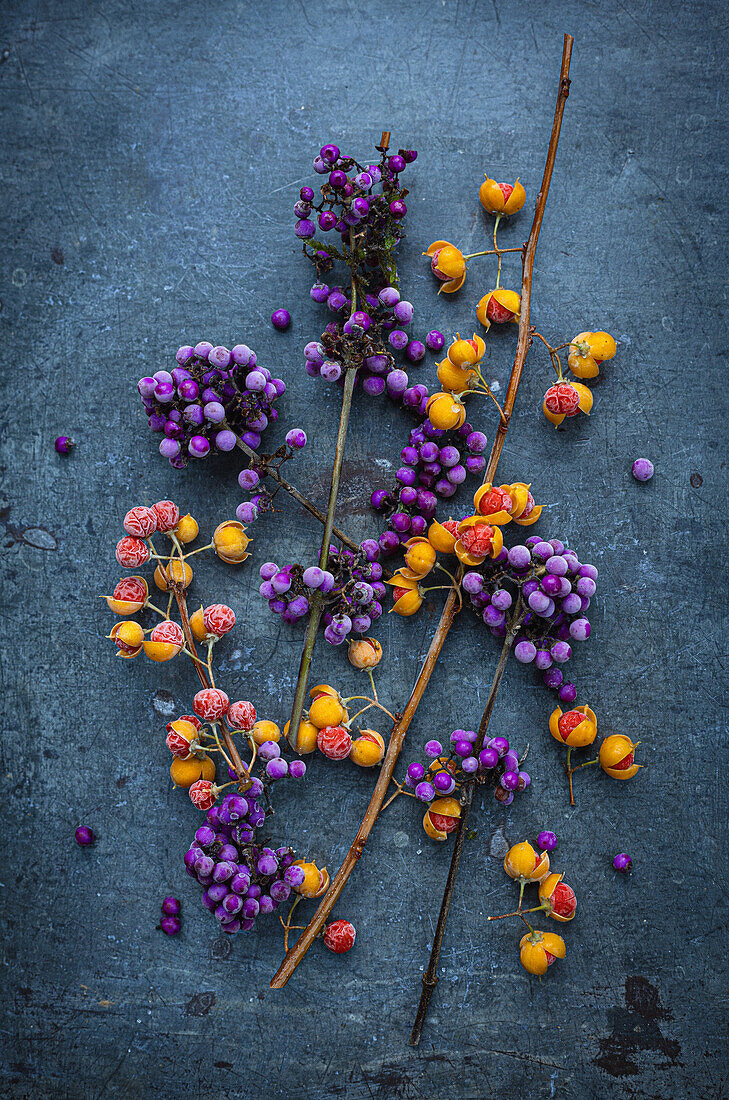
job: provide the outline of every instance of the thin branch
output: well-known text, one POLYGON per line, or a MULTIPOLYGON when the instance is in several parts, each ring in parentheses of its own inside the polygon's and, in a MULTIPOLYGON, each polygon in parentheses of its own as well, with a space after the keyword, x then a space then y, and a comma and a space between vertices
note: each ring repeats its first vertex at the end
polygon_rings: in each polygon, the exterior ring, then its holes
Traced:
MULTIPOLYGON (((501 455, 531 339, 530 317, 532 278, 535 255, 555 161, 565 103, 569 92, 569 75, 573 38, 565 34, 558 93, 552 130, 544 172, 522 265, 521 309, 517 347, 504 405, 504 418, 499 424, 484 478, 484 483, 492 482, 501 455)), ((430 961, 423 979, 423 989, 410 1041, 411 1045, 418 1045, 437 977, 436 972, 444 933, 463 848, 463 838, 473 795, 474 779, 463 786, 461 798, 463 808, 457 829, 453 853, 440 910, 430 961)), ((519 600, 506 637, 479 729, 479 735, 474 747, 474 753, 482 747, 509 652, 521 622, 521 600, 519 600)))
POLYGON ((412 693, 402 716, 393 728, 384 760, 366 812, 353 843, 312 918, 292 949, 287 954, 270 983, 272 989, 280 989, 287 983, 326 921, 359 859, 384 802, 406 734, 425 690, 457 611, 458 599, 458 588, 454 586, 450 591, 440 622, 432 640, 412 693))
MULTIPOLYGON (((300 504, 313 516, 325 525, 327 516, 319 509, 302 493, 282 476, 277 467, 267 465, 265 469, 266 475, 272 477, 282 489, 300 504)), ((332 523, 332 532, 336 537, 341 542, 356 552, 360 551, 360 546, 338 527, 332 523)), ((251 459, 260 463, 260 456, 251 448, 240 439, 236 445, 251 459)))

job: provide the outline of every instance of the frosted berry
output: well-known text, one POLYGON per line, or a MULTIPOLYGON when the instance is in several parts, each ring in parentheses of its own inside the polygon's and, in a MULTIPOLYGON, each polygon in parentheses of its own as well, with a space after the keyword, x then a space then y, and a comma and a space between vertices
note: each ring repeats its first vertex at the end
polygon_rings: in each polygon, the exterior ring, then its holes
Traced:
POLYGON ((220 604, 216 604, 204 609, 203 616, 203 622, 207 633, 218 637, 222 637, 235 627, 236 618, 235 614, 231 608, 226 605, 220 604))
POLYGON ((352 740, 350 734, 343 726, 327 726, 319 730, 317 737, 317 746, 324 755, 333 760, 345 759, 350 753, 352 746, 352 740))
POLYGON ((354 946, 356 935, 356 930, 354 926, 351 922, 341 919, 331 922, 326 926, 324 934, 324 942, 326 947, 333 952, 339 954, 348 952, 354 946))
POLYGON ((200 690, 193 699, 193 709, 198 716, 208 721, 218 721, 227 713, 229 706, 229 698, 226 693, 219 689, 210 687, 200 690))
POLYGON ((160 928, 169 936, 177 935, 181 929, 181 922, 178 916, 174 915, 164 916, 160 922, 160 928))
POLYGON ((626 853, 620 853, 613 858, 613 866, 615 870, 621 873, 627 873, 631 871, 632 867, 632 858, 626 853))
POLYGON ((149 559, 151 555, 150 549, 141 539, 131 536, 126 536, 117 543, 115 553, 117 562, 122 566, 126 568, 136 568, 146 563, 149 559))
POLYGON ((544 397, 544 403, 549 412, 571 417, 577 414, 579 407, 579 393, 570 383, 557 383, 547 390, 544 397))
POLYGON ((286 442, 291 448, 300 449, 306 446, 307 440, 306 434, 301 428, 296 428, 289 431, 286 436, 286 442))
POLYGON ((169 643, 176 646, 182 647, 184 643, 184 635, 181 627, 176 623, 170 620, 164 620, 155 626, 150 635, 150 641, 157 642, 169 643))
POLYGON ((123 522, 124 529, 128 534, 144 540, 157 530, 157 518, 152 508, 142 506, 138 506, 131 509, 126 515, 123 522))
POLYGON ((179 900, 172 896, 168 896, 163 901, 161 907, 163 914, 170 916, 176 916, 180 913, 181 907, 179 900))
POLYGON ((176 526, 180 518, 179 508, 174 502, 167 500, 163 500, 158 502, 151 507, 155 514, 157 523, 157 530, 162 533, 166 533, 176 526))
POLYGON ((291 325, 291 316, 288 310, 279 307, 271 316, 271 321, 274 327, 280 331, 285 331, 291 325))
POLYGON ((239 729, 248 730, 252 729, 256 721, 256 712, 253 704, 248 701, 234 701, 230 706, 227 713, 227 718, 234 728, 239 729))
POLYGON ((198 809, 205 811, 209 810, 215 803, 214 785, 212 781, 200 779, 191 785, 188 792, 191 800, 198 809))

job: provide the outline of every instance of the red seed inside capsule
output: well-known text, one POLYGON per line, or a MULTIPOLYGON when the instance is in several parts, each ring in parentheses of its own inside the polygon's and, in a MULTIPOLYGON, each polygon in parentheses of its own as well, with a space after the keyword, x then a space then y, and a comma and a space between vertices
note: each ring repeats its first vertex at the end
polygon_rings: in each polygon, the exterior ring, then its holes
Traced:
POLYGON ((458 822, 458 818, 447 815, 438 814, 431 811, 429 816, 432 824, 436 830, 448 834, 452 833, 457 828, 458 822))
POLYGON ((553 911, 558 915, 564 917, 570 917, 575 911, 577 906, 577 902, 575 894, 571 887, 560 881, 556 887, 550 899, 553 911))
POLYGON ((504 199, 505 203, 508 201, 514 189, 513 185, 511 185, 504 183, 499 183, 498 186, 502 192, 504 199))
POLYGON ((626 770, 631 767, 634 761, 634 754, 632 750, 629 754, 620 761, 609 766, 614 770, 626 770))
POLYGON ((562 739, 566 741, 572 731, 585 720, 585 715, 578 711, 572 710, 564 714, 559 718, 558 725, 558 729, 562 739))
POLYGON ((493 295, 489 299, 486 311, 487 318, 493 323, 505 323, 511 320, 514 315, 512 311, 509 310, 497 301, 493 295))

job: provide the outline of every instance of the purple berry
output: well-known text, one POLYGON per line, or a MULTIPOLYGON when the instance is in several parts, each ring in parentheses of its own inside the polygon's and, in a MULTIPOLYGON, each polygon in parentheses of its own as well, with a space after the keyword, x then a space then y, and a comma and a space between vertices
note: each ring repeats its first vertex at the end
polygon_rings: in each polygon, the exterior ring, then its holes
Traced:
POLYGON ((537 846, 540 851, 545 851, 550 852, 554 850, 557 844, 557 838, 554 832, 543 830, 537 835, 537 846))
POLYGON ((654 476, 654 465, 648 458, 637 458, 632 465, 632 473, 634 478, 640 482, 647 482, 654 476))
POLYGON ((75 829, 75 840, 78 845, 83 847, 93 845, 95 841, 95 835, 93 831, 89 826, 81 825, 75 829))
POLYGON ((613 858, 613 866, 615 870, 621 873, 627 873, 631 871, 632 867, 632 858, 626 853, 620 853, 613 858))

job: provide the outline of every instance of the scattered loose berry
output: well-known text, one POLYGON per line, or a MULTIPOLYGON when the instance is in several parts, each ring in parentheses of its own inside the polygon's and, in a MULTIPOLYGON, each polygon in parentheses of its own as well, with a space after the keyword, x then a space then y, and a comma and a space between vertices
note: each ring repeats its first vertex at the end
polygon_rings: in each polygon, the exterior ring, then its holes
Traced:
POLYGON ((306 434, 301 428, 296 428, 289 431, 286 436, 286 442, 291 448, 300 449, 306 446, 307 440, 306 434))
POLYGON ((75 840, 78 845, 83 847, 93 845, 95 841, 95 835, 93 831, 90 827, 81 824, 75 831, 75 840))
POLYGON ((632 465, 632 472, 633 476, 637 481, 646 482, 650 480, 654 474, 654 465, 648 458, 637 458, 632 465))
POLYGON ((537 845, 540 850, 549 852, 555 849, 557 842, 557 838, 555 833, 547 830, 542 830, 537 837, 537 845))
POLYGON ((181 929, 181 922, 178 916, 173 915, 169 916, 164 916, 160 922, 160 928, 166 935, 171 936, 177 935, 181 929))
POLYGON ((168 896, 163 901, 161 907, 163 914, 169 916, 175 916, 180 913, 181 907, 179 900, 173 896, 168 896))
POLYGON ((275 311, 271 316, 271 321, 274 327, 280 331, 285 331, 291 325, 291 316, 288 310, 281 308, 275 311))
POLYGON ((615 856, 613 860, 613 866, 615 870, 621 873, 629 873, 632 869, 632 859, 627 853, 620 853, 615 856))
POLYGON ((333 952, 339 954, 348 952, 354 946, 356 935, 356 930, 354 926, 351 922, 341 919, 331 922, 326 926, 324 936, 324 942, 327 948, 333 952))
POLYGON ((54 445, 56 452, 63 455, 68 454, 76 445, 72 438, 65 436, 60 436, 56 438, 54 445))

